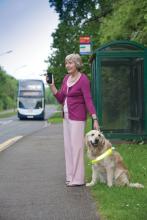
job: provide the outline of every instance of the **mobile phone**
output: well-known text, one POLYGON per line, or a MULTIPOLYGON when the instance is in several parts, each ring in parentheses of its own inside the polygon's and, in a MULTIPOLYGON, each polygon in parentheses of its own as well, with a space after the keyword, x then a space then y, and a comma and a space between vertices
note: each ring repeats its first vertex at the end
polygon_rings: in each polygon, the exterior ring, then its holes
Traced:
POLYGON ((53 74, 50 72, 47 73, 47 79, 48 77, 47 82, 48 84, 52 84, 52 82, 53 74))

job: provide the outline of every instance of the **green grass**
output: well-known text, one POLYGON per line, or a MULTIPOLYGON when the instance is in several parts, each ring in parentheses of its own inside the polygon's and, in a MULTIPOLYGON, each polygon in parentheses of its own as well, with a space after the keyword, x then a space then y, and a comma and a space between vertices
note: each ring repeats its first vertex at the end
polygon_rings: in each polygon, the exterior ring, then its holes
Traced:
POLYGON ((16 112, 8 112, 6 113, 0 113, 0 118, 5 118, 13 116, 17 114, 16 112))
MULTIPOLYGON (((138 182, 142 183, 145 187, 144 189, 139 189, 123 187, 114 187, 110 188, 103 184, 98 183, 98 184, 90 189, 93 196, 96 202, 97 207, 103 219, 112 220, 147 220, 147 180, 146 182, 147 176, 147 145, 128 145, 122 144, 124 145, 116 146, 116 147, 123 157, 126 164, 129 170, 131 178, 131 182, 138 182)), ((88 160, 86 155, 85 161, 86 171, 86 180, 89 182, 91 179, 91 167, 88 160)))
MULTIPOLYGON (((138 182, 142 183, 145 187, 144 189, 139 189, 124 187, 112 187, 110 188, 103 184, 98 183, 96 186, 90 188, 90 191, 96 203, 97 209, 101 217, 101 220, 147 220, 147 145, 127 144, 123 144, 121 145, 115 145, 116 150, 120 152, 123 158, 125 163, 129 170, 131 179, 131 182, 138 182)), ((91 166, 85 152, 85 162, 86 180, 88 183, 91 179, 91 166)), ((52 118, 52 122, 62 122, 61 114, 59 113, 52 118)), ((91 121, 89 118, 87 121, 85 133, 91 129, 91 121)))
POLYGON ((62 123, 63 119, 62 118, 62 113, 63 112, 59 111, 57 112, 47 120, 49 121, 47 122, 52 123, 62 123))

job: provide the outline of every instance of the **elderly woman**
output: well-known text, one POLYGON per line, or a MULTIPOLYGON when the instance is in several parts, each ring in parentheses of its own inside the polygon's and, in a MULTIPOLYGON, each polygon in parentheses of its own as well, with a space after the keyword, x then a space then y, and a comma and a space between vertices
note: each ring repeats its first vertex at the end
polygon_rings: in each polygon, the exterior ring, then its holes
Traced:
POLYGON ((90 83, 86 75, 80 71, 82 66, 82 62, 81 58, 79 54, 71 54, 65 57, 65 66, 67 70, 68 74, 64 77, 61 88, 58 92, 55 86, 54 81, 49 85, 52 92, 58 101, 59 103, 63 105, 63 113, 64 121, 63 119, 64 146, 65 154, 66 176, 66 186, 80 186, 85 184, 84 175, 84 133, 87 111, 88 111, 94 121, 93 122, 94 129, 99 129, 98 121, 97 118, 95 108, 92 101, 90 89, 90 83))

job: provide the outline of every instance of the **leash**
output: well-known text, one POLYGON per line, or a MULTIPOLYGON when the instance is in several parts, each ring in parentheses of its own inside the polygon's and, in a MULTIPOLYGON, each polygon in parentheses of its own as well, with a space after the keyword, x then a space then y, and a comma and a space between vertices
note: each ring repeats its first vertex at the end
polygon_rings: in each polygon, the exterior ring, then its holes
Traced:
POLYGON ((93 165, 94 164, 97 163, 102 160, 106 157, 112 154, 112 153, 115 148, 113 147, 109 149, 101 155, 99 156, 95 159, 91 161, 93 165))

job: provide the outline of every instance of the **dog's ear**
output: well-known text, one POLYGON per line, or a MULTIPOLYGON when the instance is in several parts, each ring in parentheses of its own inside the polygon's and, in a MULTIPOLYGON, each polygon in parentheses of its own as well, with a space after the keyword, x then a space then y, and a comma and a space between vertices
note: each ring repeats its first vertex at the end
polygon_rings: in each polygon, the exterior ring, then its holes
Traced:
POLYGON ((111 142, 110 141, 106 139, 106 142, 107 148, 111 148, 112 146, 111 142))
POLYGON ((100 129, 100 126, 97 130, 102 133, 100 129))

